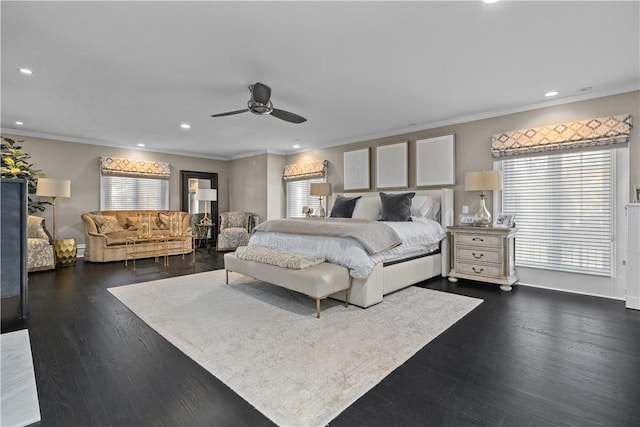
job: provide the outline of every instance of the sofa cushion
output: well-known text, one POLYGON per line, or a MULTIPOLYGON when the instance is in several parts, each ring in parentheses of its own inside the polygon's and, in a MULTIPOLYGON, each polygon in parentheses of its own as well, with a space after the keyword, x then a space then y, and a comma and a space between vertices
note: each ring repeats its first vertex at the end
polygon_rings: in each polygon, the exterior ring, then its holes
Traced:
POLYGON ((118 222, 117 218, 114 216, 94 215, 94 220, 98 228, 98 230, 101 234, 105 234, 124 231, 124 229, 118 222))
POLYGON ((121 230, 123 231, 112 232, 106 235, 106 242, 107 246, 116 245, 122 245, 126 244, 126 237, 137 237, 137 231, 121 230))

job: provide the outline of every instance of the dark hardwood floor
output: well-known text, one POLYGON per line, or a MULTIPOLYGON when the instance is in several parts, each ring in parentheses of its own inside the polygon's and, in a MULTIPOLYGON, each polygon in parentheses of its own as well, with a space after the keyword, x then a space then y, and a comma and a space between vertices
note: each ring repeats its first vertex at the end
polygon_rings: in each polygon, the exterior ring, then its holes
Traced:
MULTIPOLYGON (((484 303, 420 351, 330 423, 335 426, 640 426, 640 312, 624 309, 624 302, 518 286, 510 293, 501 292, 497 286, 463 281, 453 284, 438 277, 419 286, 485 299, 484 303)), ((195 265, 174 255, 167 270, 150 260, 139 261, 135 272, 120 262, 101 264, 78 261, 77 266, 29 275, 29 317, 25 323, 7 325, 2 331, 29 328, 43 426, 193 426, 258 426, 272 424, 262 414, 143 323, 106 290, 110 287, 222 268, 222 254, 199 249, 195 265)))

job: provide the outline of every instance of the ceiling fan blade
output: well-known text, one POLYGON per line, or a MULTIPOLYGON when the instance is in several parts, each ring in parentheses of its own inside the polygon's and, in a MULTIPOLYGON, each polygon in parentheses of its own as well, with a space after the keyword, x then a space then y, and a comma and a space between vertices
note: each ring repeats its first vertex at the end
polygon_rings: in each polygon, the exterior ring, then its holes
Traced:
POLYGON ((247 109, 241 109, 243 110, 239 110, 222 113, 213 115, 210 117, 219 117, 233 115, 242 113, 250 111, 247 109))
POLYGON ((258 102, 265 105, 269 102, 271 94, 271 88, 259 82, 254 84, 252 89, 252 93, 254 101, 258 102))
POLYGON ((274 116, 282 120, 284 120, 293 123, 302 123, 306 121, 307 120, 303 117, 298 115, 290 112, 274 108, 270 115, 274 116))

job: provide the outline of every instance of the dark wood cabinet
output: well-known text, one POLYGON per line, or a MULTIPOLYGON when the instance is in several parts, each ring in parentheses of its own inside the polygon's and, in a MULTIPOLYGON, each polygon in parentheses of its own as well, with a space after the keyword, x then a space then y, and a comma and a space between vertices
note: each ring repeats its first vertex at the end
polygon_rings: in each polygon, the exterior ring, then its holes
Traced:
POLYGON ((26 318, 27 312, 27 211, 27 184, 26 180, 3 178, 1 182, 1 193, 0 209, 1 213, 0 234, 0 259, 2 268, 0 294, 2 301, 2 316, 3 330, 6 323, 26 318))

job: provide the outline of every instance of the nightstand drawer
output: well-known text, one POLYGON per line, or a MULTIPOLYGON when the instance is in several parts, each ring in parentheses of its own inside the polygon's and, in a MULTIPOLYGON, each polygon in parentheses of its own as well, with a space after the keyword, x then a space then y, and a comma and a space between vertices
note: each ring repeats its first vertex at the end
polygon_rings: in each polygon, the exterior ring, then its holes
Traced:
POLYGON ((491 251, 480 249, 457 248, 457 259, 461 260, 478 261, 500 264, 502 261, 501 252, 497 251, 491 251))
POLYGON ((498 236, 494 236, 475 234, 465 234, 461 233, 456 236, 457 240, 456 244, 463 245, 479 245, 483 247, 500 247, 501 242, 501 238, 498 236))
POLYGON ((476 275, 482 277, 486 277, 499 278, 502 274, 500 266, 490 266, 479 264, 470 263, 464 262, 457 262, 456 268, 456 272, 471 275, 476 275))

